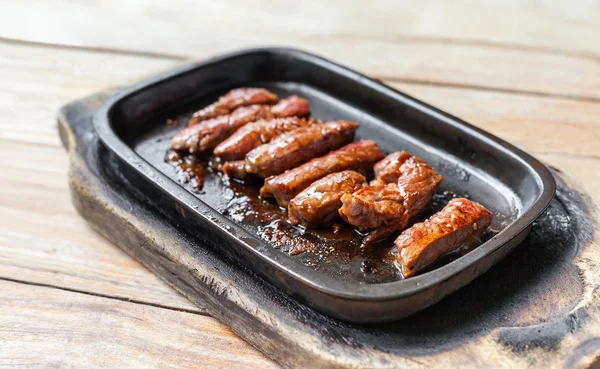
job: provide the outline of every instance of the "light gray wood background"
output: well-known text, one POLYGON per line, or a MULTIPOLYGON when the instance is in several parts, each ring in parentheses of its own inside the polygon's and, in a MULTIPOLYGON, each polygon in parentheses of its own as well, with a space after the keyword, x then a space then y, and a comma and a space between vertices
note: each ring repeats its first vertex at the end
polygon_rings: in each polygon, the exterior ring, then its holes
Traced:
POLYGON ((314 1, 292 2, 262 1, 24 1, 0 1, 0 366, 47 367, 198 367, 265 368, 277 366, 115 247, 92 231, 74 210, 70 202, 67 179, 67 157, 58 140, 55 115, 58 108, 66 102, 112 86, 123 85, 184 62, 244 47, 271 45, 299 47, 343 63, 439 107, 513 143, 566 174, 590 194, 595 203, 600 203, 600 5, 597 1, 428 1, 314 1))

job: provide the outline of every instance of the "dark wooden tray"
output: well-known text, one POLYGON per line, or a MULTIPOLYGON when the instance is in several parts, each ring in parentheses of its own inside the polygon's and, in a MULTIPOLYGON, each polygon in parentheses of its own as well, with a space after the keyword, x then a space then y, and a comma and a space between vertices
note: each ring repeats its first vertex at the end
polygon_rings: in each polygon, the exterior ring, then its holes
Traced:
POLYGON ((598 214, 590 200, 573 189, 555 172, 558 185, 557 195, 545 213, 534 223, 530 234, 522 245, 478 279, 434 306, 393 324, 363 326, 344 323, 325 316, 295 301, 251 272, 218 254, 158 214, 115 168, 115 157, 100 144, 90 117, 109 93, 103 93, 74 102, 61 109, 59 116, 60 134, 70 157, 70 180, 73 203, 81 215, 100 233, 123 249, 195 303, 204 307, 214 316, 260 350, 284 366, 317 368, 390 367, 416 368, 425 366, 452 367, 588 367, 600 360, 600 323, 597 319, 600 295, 598 291, 600 251, 597 235, 598 214))

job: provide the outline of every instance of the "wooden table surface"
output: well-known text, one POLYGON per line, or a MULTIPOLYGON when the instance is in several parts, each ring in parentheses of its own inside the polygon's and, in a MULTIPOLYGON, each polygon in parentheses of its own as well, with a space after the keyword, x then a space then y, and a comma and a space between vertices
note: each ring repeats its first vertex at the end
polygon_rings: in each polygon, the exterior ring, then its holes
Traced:
POLYGON ((173 290, 130 257, 92 231, 71 206, 67 180, 67 157, 59 142, 55 116, 58 108, 71 100, 113 86, 124 85, 191 59, 199 59, 229 50, 260 45, 283 45, 307 49, 363 72, 460 117, 512 143, 566 174, 600 204, 600 4, 596 1, 530 3, 516 0, 446 2, 442 1, 392 1, 350 2, 341 0, 280 3, 275 1, 127 1, 25 1, 0 3, 0 366, 47 367, 198 367, 265 368, 278 366, 173 290))

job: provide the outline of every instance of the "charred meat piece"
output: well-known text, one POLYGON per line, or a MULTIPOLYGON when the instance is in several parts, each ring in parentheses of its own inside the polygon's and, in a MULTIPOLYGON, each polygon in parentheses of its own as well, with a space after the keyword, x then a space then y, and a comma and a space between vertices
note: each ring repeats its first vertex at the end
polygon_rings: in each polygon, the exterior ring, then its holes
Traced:
POLYGON ((215 155, 225 160, 236 160, 243 159, 248 152, 257 147, 284 133, 306 126, 313 124, 313 120, 307 121, 306 119, 295 117, 290 117, 286 118, 279 118, 268 120, 261 120, 247 124, 240 128, 232 135, 217 146, 214 151, 215 155))
POLYGON ((245 158, 246 163, 245 167, 247 172, 259 175, 263 178, 281 173, 288 169, 293 168, 315 157, 319 157, 352 141, 359 124, 349 121, 334 121, 321 124, 316 124, 300 128, 277 137, 269 143, 260 146, 250 151, 245 158))
POLYGON ((261 119, 272 118, 272 114, 268 105, 253 105, 236 109, 232 114, 220 116, 212 119, 206 120, 200 123, 186 128, 174 136, 171 141, 171 147, 176 150, 184 150, 194 154, 209 150, 214 148, 222 141, 228 137, 239 128, 248 123, 261 119))
POLYGON ((332 221, 338 214, 338 209, 342 206, 341 199, 342 195, 354 192, 367 184, 366 179, 362 174, 351 170, 344 171, 330 174, 314 182, 308 187, 301 192, 289 202, 288 211, 290 222, 295 225, 299 224, 308 227, 316 227, 326 225, 332 221))
POLYGON ((275 117, 286 117, 297 116, 301 117, 310 115, 310 111, 309 104, 307 100, 301 97, 294 95, 283 99, 276 104, 271 107, 271 111, 275 117))
POLYGON ((404 194, 397 184, 393 183, 385 186, 367 186, 351 194, 344 194, 341 199, 342 205, 339 210, 339 215, 348 223, 363 231, 373 230, 378 231, 373 237, 367 236, 369 243, 382 238, 392 233, 398 228, 405 227, 408 223, 408 215, 404 203, 404 194))
POLYGON ((185 129, 174 137, 171 144, 172 148, 179 150, 186 150, 192 153, 196 153, 212 149, 237 130, 248 123, 256 121, 260 119, 269 120, 277 117, 279 118, 308 115, 310 113, 308 102, 304 99, 297 96, 292 96, 282 100, 273 106, 265 105, 254 105, 237 108, 233 113, 206 120, 185 129))
POLYGON ((406 227, 410 218, 422 210, 427 204, 433 195, 442 178, 438 173, 425 162, 414 156, 406 160, 399 170, 402 174, 397 183, 391 183, 384 186, 369 186, 361 189, 352 194, 346 194, 342 196, 342 206, 339 210, 339 214, 345 221, 363 231, 372 230, 369 235, 365 238, 365 242, 374 242, 389 236, 395 231, 406 227))
POLYGON ((237 88, 239 89, 234 89, 219 98, 218 101, 200 110, 193 114, 188 125, 194 125, 205 120, 228 114, 238 107, 259 104, 271 104, 277 102, 278 96, 271 92, 263 88, 237 88))
POLYGON ((484 233, 491 223, 492 219, 492 213, 478 203, 462 198, 457 198, 451 200, 443 209, 423 222, 415 224, 404 232, 394 241, 398 252, 396 256, 399 265, 405 278, 412 276, 436 260, 443 255, 456 250, 465 244, 484 233))
POLYGON ((266 179, 263 187, 261 188, 260 195, 264 197, 274 197, 280 206, 287 206, 289 201, 315 181, 329 174, 345 170, 354 170, 366 175, 372 170, 372 165, 383 157, 375 142, 368 140, 363 140, 345 146, 324 156, 312 160, 302 165, 278 175, 266 179))
POLYGON ((386 156, 386 157, 374 165, 374 170, 375 178, 371 181, 370 185, 386 185, 390 183, 395 183, 401 175, 401 171, 400 170, 405 161, 411 157, 411 154, 403 151, 399 152, 395 152, 386 156))
POLYGON ((438 174, 435 170, 424 161, 417 157, 413 156, 407 160, 401 167, 401 175, 396 184, 402 190, 405 200, 405 207, 408 212, 409 219, 416 215, 425 208, 434 194, 437 187, 442 180, 442 176, 438 174))
POLYGON ((222 165, 221 169, 224 174, 231 178, 240 180, 244 180, 248 178, 249 174, 246 172, 244 167, 245 163, 242 159, 238 161, 232 161, 226 162, 222 165))

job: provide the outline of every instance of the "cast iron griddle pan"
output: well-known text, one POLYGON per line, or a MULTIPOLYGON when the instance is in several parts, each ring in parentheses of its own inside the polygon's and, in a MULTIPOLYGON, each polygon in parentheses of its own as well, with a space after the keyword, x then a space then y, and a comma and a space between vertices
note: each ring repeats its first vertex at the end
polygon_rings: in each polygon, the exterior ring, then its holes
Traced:
POLYGON ((104 143, 119 159, 120 172, 137 186, 136 191, 175 225, 202 238, 206 243, 268 280, 298 300, 328 315, 347 321, 361 323, 392 321, 406 316, 433 304, 483 273, 518 245, 528 233, 530 224, 543 212, 555 193, 555 182, 549 170, 534 158, 509 144, 450 115, 360 74, 321 58, 298 50, 282 49, 254 49, 226 55, 168 72, 135 85, 107 101, 94 118, 95 127, 104 143), (421 220, 442 208, 453 196, 466 196, 485 205, 495 216, 491 229, 477 248, 449 255, 425 272, 405 280, 391 261, 390 246, 395 236, 383 244, 361 246, 361 236, 346 226, 335 234, 330 230, 303 230, 287 224, 284 211, 271 202, 257 197, 258 185, 241 185, 228 182, 216 173, 207 172, 203 186, 199 191, 184 183, 181 169, 165 162, 170 139, 186 122, 192 112, 209 104, 230 89, 243 86, 267 87, 282 97, 297 93, 309 100, 313 116, 324 120, 345 119, 360 122, 357 139, 373 139, 385 153, 404 150, 423 158, 443 176, 443 182, 429 208, 422 213, 421 220), (168 118, 181 122, 178 128, 164 123, 168 118))

